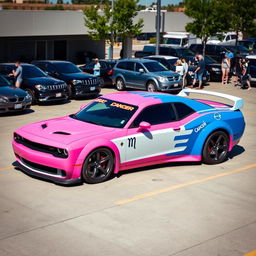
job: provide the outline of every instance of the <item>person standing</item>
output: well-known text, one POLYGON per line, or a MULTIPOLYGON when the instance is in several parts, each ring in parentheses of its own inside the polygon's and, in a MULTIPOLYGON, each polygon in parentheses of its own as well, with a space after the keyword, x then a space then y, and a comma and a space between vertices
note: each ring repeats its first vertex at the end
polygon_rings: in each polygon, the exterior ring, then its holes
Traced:
POLYGON ((100 76, 100 70, 101 66, 99 62, 99 59, 97 58, 94 59, 95 63, 93 70, 94 72, 95 77, 96 76, 100 76))
POLYGON ((205 71, 205 63, 204 59, 202 55, 198 55, 198 63, 197 67, 195 71, 195 75, 192 86, 193 88, 198 80, 199 84, 198 89, 202 89, 202 86, 203 74, 205 71))
POLYGON ((188 66, 188 65, 185 58, 182 58, 181 61, 184 71, 183 76, 183 86, 182 88, 184 89, 186 87, 187 83, 188 66))
POLYGON ((228 83, 228 79, 230 67, 230 60, 229 60, 227 55, 225 53, 224 59, 223 59, 221 64, 222 74, 222 84, 226 84, 228 83))
POLYGON ((252 88, 251 89, 250 78, 250 74, 248 70, 249 66, 248 68, 248 61, 245 59, 243 59, 242 62, 242 70, 241 74, 242 72, 241 83, 241 89, 245 88, 245 83, 247 86, 247 90, 251 90, 252 88))
POLYGON ((20 88, 21 84, 23 80, 23 71, 20 61, 16 61, 15 66, 16 66, 16 70, 14 70, 12 71, 12 75, 16 78, 15 85, 16 88, 20 88))

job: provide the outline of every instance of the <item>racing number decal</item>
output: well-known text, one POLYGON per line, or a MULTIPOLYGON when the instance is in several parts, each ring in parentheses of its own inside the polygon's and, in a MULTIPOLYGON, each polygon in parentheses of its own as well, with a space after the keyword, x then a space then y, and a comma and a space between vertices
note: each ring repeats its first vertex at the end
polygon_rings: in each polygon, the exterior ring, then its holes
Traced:
POLYGON ((134 137, 130 138, 128 138, 128 146, 129 148, 133 148, 136 149, 136 138, 134 137))

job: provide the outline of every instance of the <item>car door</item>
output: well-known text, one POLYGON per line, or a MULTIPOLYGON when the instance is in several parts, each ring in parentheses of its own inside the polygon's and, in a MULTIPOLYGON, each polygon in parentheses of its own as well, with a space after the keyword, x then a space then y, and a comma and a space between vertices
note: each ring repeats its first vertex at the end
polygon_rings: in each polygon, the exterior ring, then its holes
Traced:
POLYGON ((185 150, 188 139, 184 140, 184 136, 191 134, 192 130, 185 130, 180 126, 180 122, 176 120, 176 116, 177 117, 172 104, 170 103, 162 103, 147 107, 137 116, 129 129, 128 129, 125 146, 126 151, 125 158, 124 162, 140 161, 140 163, 147 162, 151 160, 160 160, 175 156, 177 154, 185 150), (151 127, 147 130, 140 130, 139 127, 140 123, 144 121, 151 124, 151 127))
POLYGON ((135 62, 131 61, 127 61, 126 64, 126 69, 124 73, 125 80, 126 82, 126 86, 132 87, 133 88, 137 88, 136 78, 134 70, 135 70, 135 62))
POLYGON ((133 82, 134 87, 140 89, 144 89, 147 87, 145 86, 147 79, 147 74, 145 69, 141 63, 136 62, 135 64, 135 68, 133 82), (141 72, 142 71, 144 72, 141 72))

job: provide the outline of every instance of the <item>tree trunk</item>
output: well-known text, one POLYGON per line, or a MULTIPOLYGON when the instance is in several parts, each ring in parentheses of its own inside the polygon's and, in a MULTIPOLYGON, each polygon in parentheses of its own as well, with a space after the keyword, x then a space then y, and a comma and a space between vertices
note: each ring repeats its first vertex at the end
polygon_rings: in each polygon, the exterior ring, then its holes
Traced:
POLYGON ((124 58, 131 58, 132 56, 132 38, 128 37, 126 38, 124 38, 122 43, 123 57, 124 58))

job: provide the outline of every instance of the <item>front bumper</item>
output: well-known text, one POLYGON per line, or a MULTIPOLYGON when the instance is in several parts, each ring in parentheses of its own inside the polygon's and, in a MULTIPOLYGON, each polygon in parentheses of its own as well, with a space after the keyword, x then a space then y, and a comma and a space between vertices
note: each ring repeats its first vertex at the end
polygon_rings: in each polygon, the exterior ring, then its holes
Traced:
POLYGON ((16 112, 23 111, 30 108, 31 104, 31 102, 29 101, 25 101, 21 102, 17 102, 13 103, 14 102, 9 102, 5 104, 0 104, 0 113, 16 112))
POLYGON ((162 82, 162 83, 158 81, 158 89, 163 92, 176 92, 181 90, 182 89, 182 85, 181 87, 182 80, 176 80, 178 81, 168 82, 162 82))
POLYGON ((98 86, 75 86, 73 92, 74 96, 79 97, 79 96, 81 97, 86 96, 95 95, 99 94, 101 90, 100 86, 96 85, 98 86))
POLYGON ((52 92, 39 92, 38 95, 38 101, 41 102, 50 102, 55 101, 66 100, 69 96, 69 95, 68 91, 58 91, 54 92, 50 91, 52 92))
POLYGON ((35 172, 34 170, 29 167, 28 167, 23 164, 22 164, 18 161, 16 161, 13 165, 27 174, 31 176, 45 180, 47 180, 57 184, 64 185, 76 185, 81 183, 81 178, 73 179, 61 179, 54 177, 50 176, 46 176, 46 175, 39 172, 35 172))

